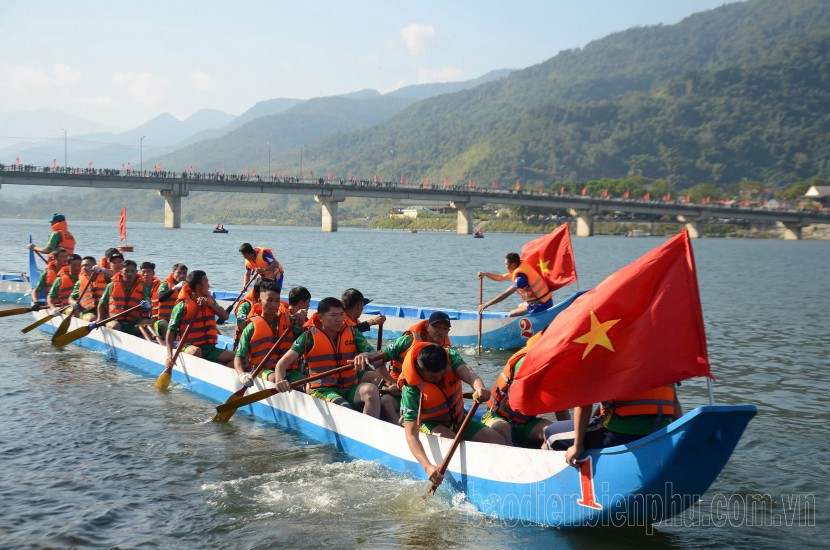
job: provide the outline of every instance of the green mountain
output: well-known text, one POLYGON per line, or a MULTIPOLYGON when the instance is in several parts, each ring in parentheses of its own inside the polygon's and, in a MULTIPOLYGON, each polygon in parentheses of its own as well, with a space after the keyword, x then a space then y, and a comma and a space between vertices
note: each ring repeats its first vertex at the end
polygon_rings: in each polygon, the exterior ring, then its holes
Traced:
POLYGON ((814 176, 827 177, 826 149, 830 143, 826 51, 830 20, 830 3, 822 0, 753 0, 691 16, 676 25, 631 29, 594 42, 583 49, 563 52, 548 61, 471 90, 420 101, 383 125, 326 139, 307 149, 305 166, 338 173, 381 174, 388 179, 421 179, 510 183, 620 177, 639 171, 648 178, 671 178, 680 188, 704 182, 731 183, 747 178, 778 186, 814 176))

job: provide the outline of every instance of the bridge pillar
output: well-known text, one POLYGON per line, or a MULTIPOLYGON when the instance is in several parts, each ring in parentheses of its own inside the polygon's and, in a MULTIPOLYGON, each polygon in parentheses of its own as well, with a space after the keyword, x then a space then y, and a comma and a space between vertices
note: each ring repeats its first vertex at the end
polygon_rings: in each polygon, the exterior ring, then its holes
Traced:
POLYGON ((322 207, 322 232, 336 232, 338 223, 338 203, 343 201, 346 197, 338 196, 330 196, 314 195, 315 201, 320 203, 322 207))
POLYGON ((180 228, 181 224, 181 201, 182 195, 172 191, 160 190, 159 195, 163 197, 165 202, 165 212, 164 221, 166 229, 171 229, 180 228))
POLYGON ((474 225, 473 208, 481 206, 482 203, 476 201, 474 205, 472 201, 468 202, 454 201, 450 201, 451 206, 457 210, 457 234, 466 235, 473 234, 474 225))
POLYGON ((572 209, 570 213, 576 217, 576 236, 581 237, 589 237, 593 235, 593 220, 594 216, 592 212, 588 210, 580 210, 572 209))
POLYGON ((802 225, 797 222, 780 222, 776 222, 779 227, 783 227, 782 238, 785 240, 800 240, 802 237, 802 225))
POLYGON ((685 216, 678 216, 677 221, 684 222, 690 238, 695 239, 702 237, 702 230, 703 222, 701 217, 685 216))

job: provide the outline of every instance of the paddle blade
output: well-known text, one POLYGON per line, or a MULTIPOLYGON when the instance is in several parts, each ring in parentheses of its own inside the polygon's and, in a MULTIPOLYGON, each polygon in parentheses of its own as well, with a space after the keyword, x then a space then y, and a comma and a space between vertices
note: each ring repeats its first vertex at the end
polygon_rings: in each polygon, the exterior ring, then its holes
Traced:
POLYGON ((275 388, 269 388, 225 403, 216 407, 217 413, 225 413, 230 412, 231 416, 238 408, 261 400, 276 394, 279 391, 275 388))
POLYGON ((47 314, 42 318, 27 326, 21 329, 21 332, 27 333, 44 324, 48 322, 53 318, 52 315, 47 314))
POLYGON ((223 423, 228 422, 233 415, 237 409, 232 409, 232 410, 222 413, 217 412, 211 420, 214 422, 218 422, 223 423))
POLYGON ((60 336, 54 339, 53 344, 57 347, 62 347, 68 344, 86 336, 90 334, 91 330, 88 326, 84 326, 67 333, 60 336))
POLYGON ((0 317, 5 317, 17 315, 30 312, 32 310, 29 308, 16 308, 12 309, 0 311, 0 317))
POLYGON ((67 332, 73 316, 69 313, 63 320, 55 333, 52 338, 52 343, 54 344, 57 338, 61 336, 67 332))
POLYGON ((154 385, 157 389, 162 390, 166 390, 168 389, 172 379, 171 373, 166 369, 159 375, 154 385))

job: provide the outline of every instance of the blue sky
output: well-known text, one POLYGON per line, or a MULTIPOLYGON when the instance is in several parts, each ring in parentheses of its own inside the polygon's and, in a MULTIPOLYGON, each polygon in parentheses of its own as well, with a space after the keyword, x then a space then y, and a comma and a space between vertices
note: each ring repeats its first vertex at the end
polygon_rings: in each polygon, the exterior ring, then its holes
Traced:
POLYGON ((53 108, 121 128, 134 127, 165 111, 182 119, 205 107, 239 115, 258 101, 277 97, 310 98, 371 88, 386 92, 411 84, 472 79, 495 69, 527 67, 555 56, 560 50, 583 47, 592 40, 635 26, 676 23, 688 15, 723 5, 728 0, 456 0, 395 0, 217 1, 207 0, 69 1, 1 0, 0 5, 0 112, 53 108))

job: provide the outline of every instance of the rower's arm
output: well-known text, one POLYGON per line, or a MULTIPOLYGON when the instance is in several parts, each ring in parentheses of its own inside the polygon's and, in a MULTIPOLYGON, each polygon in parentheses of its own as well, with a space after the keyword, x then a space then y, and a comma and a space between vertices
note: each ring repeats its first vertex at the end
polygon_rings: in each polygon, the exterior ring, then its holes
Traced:
POLYGON ((588 424, 591 417, 592 405, 587 405, 574 408, 574 444, 566 450, 565 459, 566 463, 576 466, 576 461, 584 452, 584 439, 588 424))
POLYGON ((490 399, 490 393, 479 376, 468 366, 466 364, 462 364, 455 369, 455 374, 474 389, 474 395, 478 394, 477 402, 482 403, 490 399))
POLYGON ((479 307, 479 311, 482 311, 488 307, 504 300, 512 294, 517 291, 516 287, 511 285, 510 287, 494 298, 490 300, 485 302, 479 307))
POLYGON ((479 272, 477 277, 481 278, 485 277, 492 280, 500 282, 501 281, 509 280, 511 277, 510 273, 501 274, 488 272, 479 272))
POLYGON ((433 482, 441 481, 444 477, 439 473, 440 467, 431 463, 426 455, 419 436, 420 430, 416 421, 405 421, 403 425, 408 446, 413 456, 424 470, 429 480, 433 482))
MULTIPOLYGON (((274 368, 275 376, 275 382, 282 392, 282 387, 279 382, 286 382, 285 376, 286 377, 287 366, 291 364, 299 358, 300 354, 293 349, 289 349, 285 353, 279 360, 274 368)), ((291 391, 289 387, 287 391, 291 391)))

